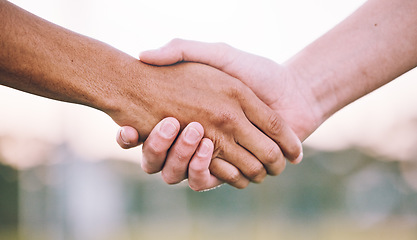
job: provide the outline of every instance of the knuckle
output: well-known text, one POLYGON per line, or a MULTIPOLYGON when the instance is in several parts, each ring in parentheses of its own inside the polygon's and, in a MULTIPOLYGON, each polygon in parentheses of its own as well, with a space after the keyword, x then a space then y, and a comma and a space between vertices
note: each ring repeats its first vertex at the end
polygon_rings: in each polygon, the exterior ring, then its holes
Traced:
POLYGON ((215 118, 214 123, 215 121, 216 125, 223 126, 235 126, 238 120, 238 118, 236 114, 229 111, 223 111, 215 115, 215 118))
POLYGON ((234 99, 240 100, 242 99, 244 94, 243 95, 243 91, 241 85, 236 84, 234 85, 229 87, 227 91, 228 96, 234 99))
POLYGON ((175 149, 174 154, 174 158, 179 164, 184 163, 188 163, 190 160, 192 153, 191 154, 187 153, 187 151, 183 149, 175 149))
POLYGON ((238 170, 230 172, 227 176, 226 175, 224 181, 230 184, 231 185, 235 185, 240 181, 242 177, 239 171, 238 170))
POLYGON ((262 175, 266 175, 266 171, 263 165, 259 163, 260 164, 255 164, 249 168, 249 169, 246 173, 245 171, 245 176, 255 182, 258 180, 259 182, 259 177, 262 178, 262 175))
POLYGON ((280 117, 275 114, 273 114, 269 117, 268 122, 269 129, 273 134, 278 135, 283 131, 284 125, 283 121, 280 118, 280 117))
POLYGON ((148 165, 144 159, 141 164, 141 167, 145 173, 149 174, 153 174, 159 172, 160 170, 161 169, 157 170, 149 166, 149 163, 148 165))
POLYGON ((267 176, 266 173, 265 174, 259 175, 255 178, 252 180, 252 182, 257 183, 262 183, 266 177, 267 176))
POLYGON ((212 156, 213 158, 219 156, 224 155, 224 148, 226 140, 225 141, 226 137, 222 134, 220 135, 216 135, 216 136, 212 138, 213 146, 214 144, 213 154, 212 156))
POLYGON ((193 162, 191 162, 189 166, 189 171, 191 171, 197 175, 201 176, 203 174, 209 169, 201 164, 196 164, 193 162))
POLYGON ((265 165, 268 165, 276 163, 281 157, 281 152, 278 146, 274 145, 267 148, 265 152, 267 153, 262 161, 265 165))
POLYGON ((181 45, 181 44, 184 40, 180 38, 175 38, 171 40, 167 45, 167 46, 174 47, 181 45))
POLYGON ((234 48, 228 44, 223 42, 218 42, 220 43, 215 43, 216 48, 220 50, 221 54, 220 58, 222 63, 218 63, 221 69, 225 67, 230 66, 238 59, 236 53, 237 53, 235 48, 234 48))
POLYGON ((161 175, 164 181, 165 182, 170 185, 176 184, 182 181, 182 179, 179 179, 173 176, 173 174, 170 174, 165 171, 163 171, 162 170, 161 175))
POLYGON ((268 175, 275 176, 280 175, 284 170, 286 166, 286 161, 287 160, 283 159, 281 160, 272 166, 268 169, 268 175))
POLYGON ((268 174, 272 176, 277 176, 281 174, 285 169, 286 165, 286 161, 284 160, 283 159, 282 164, 280 164, 278 168, 274 171, 272 171, 268 174))
POLYGON ((162 154, 167 150, 163 148, 159 142, 148 142, 144 144, 143 149, 143 153, 147 155, 158 156, 162 155, 162 154))
POLYGON ((238 185, 235 185, 236 188, 240 189, 244 189, 249 185, 249 181, 244 181, 246 182, 242 182, 238 185))

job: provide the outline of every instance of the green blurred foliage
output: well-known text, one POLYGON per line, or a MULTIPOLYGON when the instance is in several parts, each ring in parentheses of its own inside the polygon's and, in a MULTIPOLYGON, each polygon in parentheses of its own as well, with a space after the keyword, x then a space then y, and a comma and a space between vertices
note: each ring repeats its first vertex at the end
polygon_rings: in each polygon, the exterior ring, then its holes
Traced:
POLYGON ((0 227, 16 226, 18 222, 18 171, 8 166, 2 165, 0 163, 0 227))
POLYGON ((0 223, 9 225, 9 231, 1 230, 0 239, 13 239, 13 230, 18 228, 18 196, 19 191, 24 195, 30 206, 26 206, 26 221, 35 225, 20 236, 24 239, 55 239, 56 234, 50 234, 51 228, 57 227, 65 239, 80 239, 71 225, 72 218, 76 215, 69 207, 68 197, 77 198, 70 189, 74 187, 74 177, 79 176, 82 181, 98 181, 94 187, 81 183, 87 192, 97 193, 95 201, 104 201, 99 190, 112 187, 91 175, 89 171, 98 171, 105 175, 111 175, 111 181, 116 181, 117 193, 122 195, 122 226, 119 231, 102 239, 311 239, 394 239, 416 239, 417 233, 417 193, 406 184, 402 177, 398 161, 379 161, 364 152, 354 149, 335 152, 322 152, 306 148, 304 161, 299 165, 288 165, 286 170, 278 177, 269 177, 261 184, 252 184, 247 189, 239 190, 225 185, 211 191, 203 192, 194 192, 187 187, 185 182, 177 186, 169 186, 162 182, 159 175, 150 176, 142 173, 138 165, 129 162, 108 160, 94 163, 74 160, 51 165, 43 165, 24 170, 19 173, 21 184, 16 181, 18 175, 17 171, 6 166, 0 166, 0 188, 1 192, 0 223), (84 173, 82 169, 91 169, 84 173))

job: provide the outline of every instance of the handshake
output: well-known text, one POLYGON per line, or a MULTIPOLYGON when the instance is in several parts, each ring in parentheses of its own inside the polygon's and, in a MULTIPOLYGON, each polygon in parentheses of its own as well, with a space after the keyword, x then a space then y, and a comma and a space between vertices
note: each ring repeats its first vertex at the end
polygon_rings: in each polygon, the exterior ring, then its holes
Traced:
POLYGON ((417 35, 415 29, 417 22, 417 2, 405 0, 394 1, 384 0, 369 0, 364 5, 334 28, 281 65, 267 59, 240 51, 222 43, 212 44, 181 40, 174 40, 161 49, 145 52, 140 55, 140 61, 101 42, 75 33, 46 21, 4 0, 0 0, 0 84, 44 97, 89 106, 105 112, 122 127, 117 136, 118 143, 124 148, 131 148, 143 143, 143 155, 142 168, 148 173, 162 172, 163 179, 171 185, 188 178, 190 187, 198 191, 212 188, 224 182, 238 188, 244 188, 251 182, 259 183, 268 175, 278 175, 284 170, 287 158, 291 163, 299 163, 302 159, 302 141, 318 128, 331 115, 350 103, 389 82, 417 66, 417 35))
MULTIPOLYGON (((225 44, 210 44, 176 39, 161 49, 144 52, 140 55, 141 62, 158 66, 168 66, 163 68, 156 68, 156 71, 163 71, 164 81, 148 79, 154 92, 147 101, 152 112, 162 112, 159 116, 174 116, 178 118, 168 117, 159 122, 149 135, 145 132, 137 132, 135 128, 126 126, 121 128, 117 135, 117 141, 122 148, 135 147, 144 139, 142 167, 146 173, 155 173, 161 171, 163 179, 170 184, 178 183, 187 178, 190 187, 194 190, 206 190, 225 182, 238 188, 244 188, 251 182, 261 182, 267 174, 276 176, 284 170, 287 158, 291 163, 299 163, 302 159, 302 149, 300 139, 304 139, 309 133, 307 124, 313 117, 313 112, 304 100, 303 93, 298 89, 296 80, 287 69, 267 59, 239 51, 225 44), (293 123, 289 125, 284 122, 293 123)), ((114 120, 118 122, 117 115, 114 120)), ((119 112, 124 110, 122 106, 119 112)))

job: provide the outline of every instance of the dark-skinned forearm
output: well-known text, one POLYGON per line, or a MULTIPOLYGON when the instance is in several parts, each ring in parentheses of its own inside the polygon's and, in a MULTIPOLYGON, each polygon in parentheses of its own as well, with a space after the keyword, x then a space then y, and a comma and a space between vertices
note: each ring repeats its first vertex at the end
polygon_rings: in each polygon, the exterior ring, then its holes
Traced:
POLYGON ((75 33, 51 23, 19 8, 6 1, 0 1, 0 84, 30 93, 58 100, 86 105, 105 111, 110 111, 115 104, 109 96, 114 95, 121 76, 129 77, 130 71, 124 71, 125 67, 135 64, 135 69, 140 70, 141 63, 137 60, 104 43, 75 33))

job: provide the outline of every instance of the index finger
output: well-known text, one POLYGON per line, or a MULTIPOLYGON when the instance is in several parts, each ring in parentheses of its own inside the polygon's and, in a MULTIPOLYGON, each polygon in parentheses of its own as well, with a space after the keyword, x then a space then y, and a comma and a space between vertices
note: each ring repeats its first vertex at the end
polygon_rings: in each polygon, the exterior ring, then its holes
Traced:
MULTIPOLYGON (((243 99, 242 109, 243 109, 249 121, 250 121, 256 126, 265 134, 271 138, 277 144, 284 155, 290 162, 298 163, 302 159, 302 145, 300 140, 295 133, 285 122, 279 115, 260 100, 258 99, 252 91, 248 91, 247 98, 243 99)), ((250 147, 252 142, 254 141, 248 142, 247 138, 241 138, 240 143, 250 147)), ((260 153, 258 149, 254 149, 254 154, 263 158, 264 154, 260 153)))

